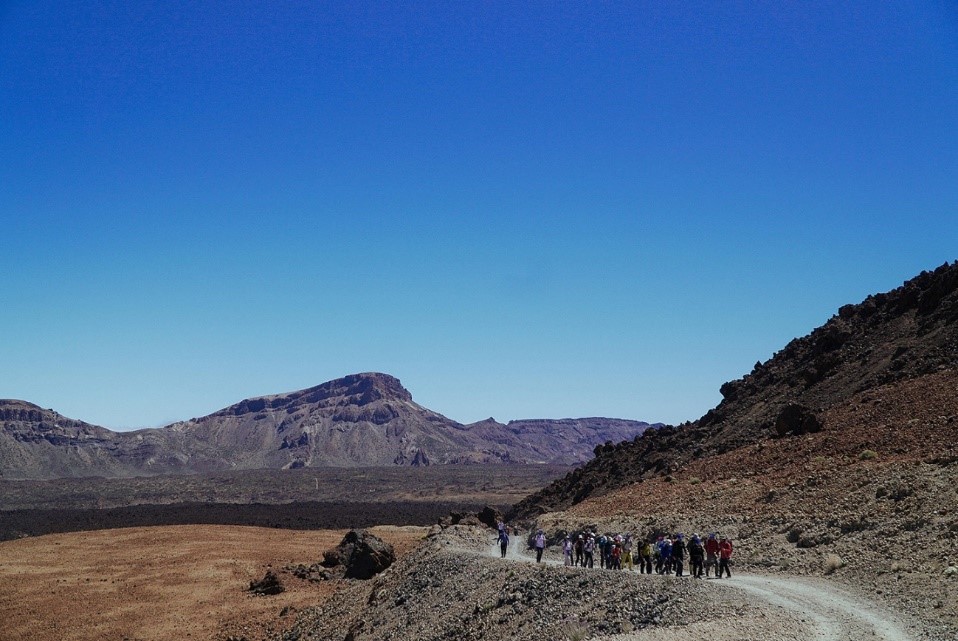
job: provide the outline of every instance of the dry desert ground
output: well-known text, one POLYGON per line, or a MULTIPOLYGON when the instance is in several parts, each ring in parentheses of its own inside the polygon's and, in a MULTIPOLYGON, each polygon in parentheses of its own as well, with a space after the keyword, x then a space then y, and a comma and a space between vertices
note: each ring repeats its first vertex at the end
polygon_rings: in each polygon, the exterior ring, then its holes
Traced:
MULTIPOLYGON (((280 571, 285 565, 320 561, 323 551, 339 544, 345 530, 297 531, 255 527, 188 525, 120 529, 45 535, 0 543, 0 641, 49 641, 140 640, 257 638, 284 625, 296 610, 323 601, 337 588, 337 582, 311 583, 280 572, 287 591, 274 597, 255 597, 248 592, 249 581, 262 578, 268 566, 280 571)), ((400 556, 421 541, 425 528, 384 526, 370 530, 394 546, 400 556)))

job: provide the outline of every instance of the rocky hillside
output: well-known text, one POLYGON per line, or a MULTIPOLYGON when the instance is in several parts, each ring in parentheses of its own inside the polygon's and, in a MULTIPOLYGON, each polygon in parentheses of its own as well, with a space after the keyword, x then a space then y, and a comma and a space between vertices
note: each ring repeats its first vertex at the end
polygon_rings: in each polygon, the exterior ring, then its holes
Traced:
MULTIPOLYGON (((597 448, 597 458, 517 505, 512 518, 527 517, 570 506, 588 498, 656 476, 673 476, 692 462, 767 441, 771 448, 777 447, 777 439, 825 430, 842 430, 842 426, 826 416, 868 391, 958 368, 958 262, 921 274, 891 292, 870 296, 860 304, 843 306, 828 322, 807 336, 793 340, 784 349, 740 379, 721 385, 723 401, 699 420, 676 427, 651 430, 629 442, 597 448)), ((890 425, 904 431, 908 425, 890 425)))
POLYGON ((57 413, 20 401, 0 401, 0 474, 11 479, 83 476, 119 476, 205 472, 234 469, 281 469, 298 467, 518 463, 577 464, 589 459, 596 444, 633 438, 648 427, 647 423, 604 418, 515 421, 504 425, 491 419, 466 426, 415 403, 398 379, 377 372, 349 376, 292 393, 248 399, 209 415, 159 428, 120 433, 61 417, 57 413))
POLYGON ((73 476, 76 470, 102 470, 105 475, 124 475, 130 472, 130 467, 115 455, 117 434, 107 429, 64 417, 52 410, 44 409, 28 402, 12 400, 0 400, 0 475, 9 478, 26 478, 34 471, 41 472, 44 477, 62 477, 73 476))

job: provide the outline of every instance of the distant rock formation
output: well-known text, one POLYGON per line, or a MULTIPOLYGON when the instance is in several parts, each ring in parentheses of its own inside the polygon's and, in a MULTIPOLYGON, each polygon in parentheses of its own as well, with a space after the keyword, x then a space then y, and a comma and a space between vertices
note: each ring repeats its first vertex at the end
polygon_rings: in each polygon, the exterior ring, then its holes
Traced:
POLYGON ((643 422, 601 418, 514 421, 503 425, 491 419, 465 426, 415 403, 397 378, 381 373, 361 373, 337 379, 312 388, 284 394, 247 399, 209 415, 159 428, 120 433, 66 418, 23 401, 0 401, 0 476, 10 479, 34 479, 87 476, 126 476, 208 472, 231 469, 284 469, 325 466, 344 467, 353 466, 518 463, 577 464, 589 459, 596 444, 633 438, 650 426, 643 422))

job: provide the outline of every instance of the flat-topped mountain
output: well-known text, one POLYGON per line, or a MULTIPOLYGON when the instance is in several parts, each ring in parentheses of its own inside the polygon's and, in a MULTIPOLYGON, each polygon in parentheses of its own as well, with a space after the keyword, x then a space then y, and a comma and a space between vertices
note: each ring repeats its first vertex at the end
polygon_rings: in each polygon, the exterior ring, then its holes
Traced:
POLYGON ((416 403, 397 378, 381 373, 361 373, 295 392, 247 399, 209 415, 161 427, 120 433, 67 418, 22 401, 0 401, 0 471, 5 478, 52 478, 70 476, 118 476, 206 472, 230 469, 293 468, 297 467, 516 463, 579 464, 591 458, 596 445, 633 438, 650 426, 644 422, 602 418, 513 421, 504 425, 491 419, 465 426, 416 403))

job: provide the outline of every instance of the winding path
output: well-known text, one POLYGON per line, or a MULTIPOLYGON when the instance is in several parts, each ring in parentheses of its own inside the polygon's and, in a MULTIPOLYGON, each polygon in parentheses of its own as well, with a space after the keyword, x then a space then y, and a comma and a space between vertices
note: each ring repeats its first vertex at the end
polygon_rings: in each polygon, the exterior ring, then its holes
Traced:
MULTIPOLYGON (((751 605, 764 604, 761 617, 755 620, 741 621, 724 635, 714 622, 693 624, 682 628, 654 629, 609 637, 609 641, 666 641, 692 638, 699 629, 713 640, 771 639, 811 641, 915 641, 919 638, 906 630, 906 625, 892 613, 879 609, 861 597, 850 593, 823 579, 799 577, 777 577, 736 573, 731 579, 707 581, 718 590, 733 590, 747 593, 751 605)), ((534 562, 534 558, 519 550, 517 545, 510 545, 505 561, 534 562)), ((559 559, 547 556, 542 562, 554 565, 563 565, 559 559)), ((499 546, 492 545, 488 553, 500 558, 499 546)))
POLYGON ((808 637, 817 641, 848 641, 869 640, 892 641, 912 641, 913 637, 904 629, 904 625, 889 612, 879 610, 862 598, 844 591, 822 580, 794 577, 784 578, 756 575, 736 575, 733 580, 721 583, 721 587, 745 591, 769 604, 783 608, 799 616, 808 623, 812 636, 808 637))

